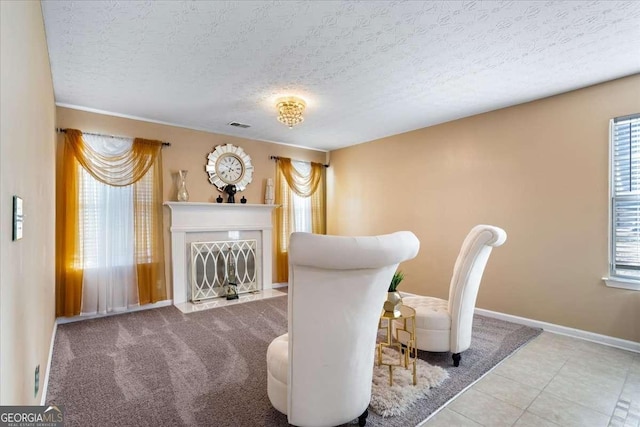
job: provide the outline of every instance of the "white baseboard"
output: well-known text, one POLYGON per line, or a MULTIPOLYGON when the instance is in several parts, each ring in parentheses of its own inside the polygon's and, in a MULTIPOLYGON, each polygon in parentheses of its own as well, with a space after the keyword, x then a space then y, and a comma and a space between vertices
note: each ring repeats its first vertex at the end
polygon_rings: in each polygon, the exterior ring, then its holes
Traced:
POLYGON ((41 406, 45 405, 48 387, 49 378, 50 376, 50 372, 52 361, 53 351, 55 338, 57 330, 57 322, 54 322, 53 326, 47 363, 42 390, 41 400, 40 404, 41 406))
MULTIPOLYGON (((604 335, 541 321, 488 310, 479 308, 475 308, 475 313, 481 315, 527 326, 540 328, 545 331, 593 342, 634 352, 640 353, 640 342, 631 341, 604 335)), ((408 292, 401 292, 401 296, 421 296, 408 292)))
POLYGON ((56 319, 57 324, 63 324, 86 320, 101 318, 116 315, 123 314, 157 308, 169 306, 173 305, 173 300, 169 299, 150 304, 147 304, 130 308, 125 311, 120 311, 112 312, 104 314, 99 314, 81 315, 70 317, 60 317, 56 319))
POLYGON ((497 312, 479 308, 475 308, 475 313, 481 315, 507 321, 532 327, 540 328, 545 331, 593 342, 634 352, 640 353, 640 342, 636 342, 613 337, 582 330, 572 328, 545 322, 497 312))
POLYGON ((288 286, 288 282, 283 282, 281 283, 272 283, 272 288, 281 288, 286 287, 288 286))

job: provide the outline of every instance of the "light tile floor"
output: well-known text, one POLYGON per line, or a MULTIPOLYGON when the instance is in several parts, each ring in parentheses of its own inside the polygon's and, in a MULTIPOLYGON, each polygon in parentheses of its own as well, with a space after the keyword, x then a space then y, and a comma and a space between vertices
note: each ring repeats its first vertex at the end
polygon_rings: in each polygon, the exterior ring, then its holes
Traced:
POLYGON ((214 298, 197 303, 188 302, 180 303, 175 305, 180 311, 186 314, 194 312, 232 305, 242 304, 242 303, 287 295, 287 288, 272 289, 268 289, 240 294, 238 299, 231 300, 227 300, 223 297, 214 298))
MULTIPOLYGON (((447 405, 433 417, 421 425, 427 427, 483 426, 552 427, 591 427, 640 427, 640 354, 551 333, 544 332, 507 359, 482 379, 447 405)), ((464 355, 460 366, 463 370, 464 355)))

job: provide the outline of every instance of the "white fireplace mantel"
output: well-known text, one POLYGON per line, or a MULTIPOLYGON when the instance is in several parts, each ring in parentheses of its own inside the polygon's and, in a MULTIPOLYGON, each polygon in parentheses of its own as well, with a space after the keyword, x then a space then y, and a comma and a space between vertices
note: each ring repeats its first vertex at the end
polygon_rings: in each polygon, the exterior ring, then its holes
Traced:
POLYGON ((262 273, 261 290, 272 289, 272 211, 278 205, 254 204, 240 204, 192 202, 164 202, 171 209, 171 241, 173 302, 175 306, 187 302, 189 285, 187 275, 188 256, 187 243, 187 234, 192 233, 253 230, 261 232, 261 269, 262 273))

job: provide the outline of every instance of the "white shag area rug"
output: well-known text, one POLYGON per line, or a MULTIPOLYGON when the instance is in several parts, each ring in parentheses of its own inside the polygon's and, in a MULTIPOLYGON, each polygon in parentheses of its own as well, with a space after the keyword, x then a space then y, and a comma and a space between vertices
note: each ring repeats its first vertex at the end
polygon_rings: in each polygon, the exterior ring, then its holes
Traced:
MULTIPOLYGON (((431 365, 419 359, 417 361, 417 385, 413 386, 412 365, 407 369, 400 367, 395 367, 393 371, 393 386, 389 386, 389 368, 385 366, 377 366, 377 355, 374 369, 372 387, 372 394, 370 406, 375 412, 383 417, 388 417, 400 415, 410 408, 415 402, 422 398, 426 398, 430 393, 432 388, 437 387, 449 376, 446 370, 440 367, 431 365)), ((392 360, 398 362, 398 352, 390 348, 383 348, 383 361, 392 360)))

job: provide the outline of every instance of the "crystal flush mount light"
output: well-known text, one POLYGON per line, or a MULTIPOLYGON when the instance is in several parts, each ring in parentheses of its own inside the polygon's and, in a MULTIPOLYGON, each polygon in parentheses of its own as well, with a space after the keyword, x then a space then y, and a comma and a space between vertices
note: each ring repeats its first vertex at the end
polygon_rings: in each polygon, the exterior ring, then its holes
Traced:
POLYGON ((304 120, 303 114, 307 105, 304 100, 300 98, 291 96, 292 97, 288 97, 277 99, 276 107, 278 111, 278 115, 277 119, 291 129, 296 125, 302 123, 304 120))

